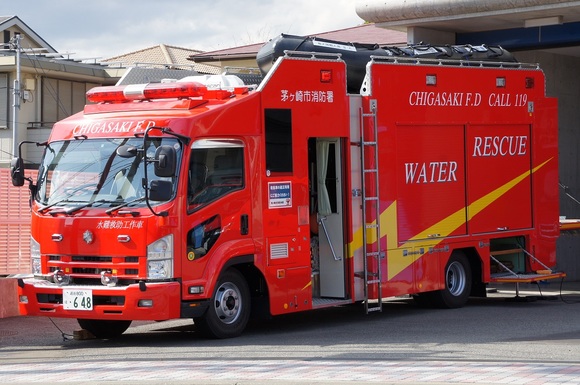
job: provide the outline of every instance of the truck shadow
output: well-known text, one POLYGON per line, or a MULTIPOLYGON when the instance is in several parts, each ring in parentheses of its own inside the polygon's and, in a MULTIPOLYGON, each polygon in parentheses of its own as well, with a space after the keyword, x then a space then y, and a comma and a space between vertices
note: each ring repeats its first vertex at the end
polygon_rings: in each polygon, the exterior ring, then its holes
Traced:
POLYGON ((347 344, 398 346, 405 344, 436 344, 489 343, 519 341, 548 341, 580 339, 580 325, 561 320, 580 318, 579 296, 569 295, 531 302, 513 300, 513 295, 503 294, 489 298, 471 298, 467 306, 457 309, 435 309, 418 307, 411 298, 400 298, 384 301, 382 312, 365 314, 363 305, 359 304, 322 309, 273 317, 266 319, 252 320, 240 337, 222 340, 208 339, 196 331, 194 323, 190 320, 179 320, 160 322, 134 322, 127 332, 117 339, 105 340, 90 339, 84 340, 71 340, 74 331, 80 329, 75 320, 53 319, 54 326, 49 319, 37 317, 16 317, 11 320, 1 320, 0 354, 21 351, 48 351, 52 349, 63 349, 67 350, 101 348, 181 348, 188 349, 194 346, 202 348, 233 349, 238 346, 254 345, 267 347, 272 346, 332 346, 347 344))
POLYGON ((147 330, 142 332, 139 328, 132 328, 119 339, 106 341, 93 340, 85 342, 91 345, 96 344, 128 346, 179 346, 192 345, 207 347, 256 345, 269 345, 273 344, 294 345, 377 344, 395 344, 408 343, 411 339, 418 344, 460 343, 488 343, 512 341, 530 341, 580 338, 580 326, 565 332, 554 323, 547 325, 536 321, 538 312, 564 316, 580 315, 580 306, 568 306, 559 298, 534 301, 523 300, 515 301, 512 296, 488 298, 472 298, 466 307, 455 309, 437 309, 418 307, 410 297, 387 301, 383 305, 383 312, 365 315, 363 305, 351 305, 285 315, 251 321, 242 335, 238 338, 222 340, 208 339, 196 331, 194 323, 185 319, 176 325, 168 325, 164 322, 147 325, 147 330))

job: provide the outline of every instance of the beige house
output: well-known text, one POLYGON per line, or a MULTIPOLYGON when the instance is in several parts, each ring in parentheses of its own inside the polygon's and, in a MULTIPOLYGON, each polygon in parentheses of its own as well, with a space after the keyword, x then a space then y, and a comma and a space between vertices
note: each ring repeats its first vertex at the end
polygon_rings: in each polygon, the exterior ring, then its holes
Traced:
MULTIPOLYGON (((188 57, 202 52, 194 50, 162 44, 108 59, 103 61, 75 59, 73 54, 59 53, 16 16, 0 17, 0 29, 4 49, 0 50, 0 167, 7 167, 13 155, 14 145, 24 140, 42 142, 46 140, 54 123, 82 110, 86 103, 85 92, 98 85, 113 85, 125 78, 131 82, 154 82, 167 77, 182 77, 192 74, 218 74, 222 69, 206 64, 199 64, 189 61, 188 57), (20 98, 17 98, 13 85, 20 72, 20 98), (19 108, 12 107, 17 99, 19 103, 19 108), (15 49, 20 46, 19 56, 15 49)), ((33 167, 39 163, 42 151, 33 146, 23 146, 23 153, 27 167, 33 167)))
MULTIPOLYGON (((13 155, 13 138, 18 142, 23 140, 42 141, 47 139, 53 123, 81 110, 85 103, 85 94, 87 90, 98 85, 113 84, 120 75, 97 63, 87 63, 73 59, 68 55, 59 53, 15 15, 9 17, 0 17, 0 30, 3 36, 4 49, 0 53, 0 167, 6 167, 13 155), (20 74, 21 96, 19 102, 21 108, 14 108, 16 93, 13 86, 19 72, 20 74), (18 46, 21 48, 18 54, 16 49, 18 46)), ((39 162, 41 153, 36 150, 25 154, 26 162, 34 164, 39 162)))

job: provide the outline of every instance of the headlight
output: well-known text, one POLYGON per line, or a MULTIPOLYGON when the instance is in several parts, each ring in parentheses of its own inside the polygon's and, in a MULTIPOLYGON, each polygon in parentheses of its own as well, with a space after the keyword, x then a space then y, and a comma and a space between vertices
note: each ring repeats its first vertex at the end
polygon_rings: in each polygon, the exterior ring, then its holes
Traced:
POLYGON ((168 235, 154 242, 147 247, 147 275, 149 279, 164 279, 173 278, 173 235, 168 235))
POLYGON ((32 273, 35 275, 40 275, 41 273, 41 260, 40 245, 39 243, 35 241, 35 239, 31 237, 30 242, 31 267, 32 273))

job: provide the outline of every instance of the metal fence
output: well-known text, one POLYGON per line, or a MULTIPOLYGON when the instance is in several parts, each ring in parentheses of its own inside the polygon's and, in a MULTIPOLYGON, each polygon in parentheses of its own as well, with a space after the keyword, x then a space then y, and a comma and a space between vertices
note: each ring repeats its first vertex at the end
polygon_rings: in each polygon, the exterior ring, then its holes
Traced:
MULTIPOLYGON (((30 227, 31 213, 29 203, 30 196, 28 188, 24 187, 15 187, 11 184, 10 169, 0 169, 0 276, 5 275, 30 272, 30 227)), ((36 180, 37 170, 26 170, 26 175, 36 180)))

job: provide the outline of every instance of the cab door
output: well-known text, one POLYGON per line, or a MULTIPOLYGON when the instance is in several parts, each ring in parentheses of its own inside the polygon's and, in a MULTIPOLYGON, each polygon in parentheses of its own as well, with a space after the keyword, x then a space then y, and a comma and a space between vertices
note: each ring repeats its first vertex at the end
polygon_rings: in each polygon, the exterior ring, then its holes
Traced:
POLYGON ((341 298, 346 298, 345 275, 344 219, 343 206, 343 182, 341 148, 341 141, 337 138, 316 138, 316 173, 317 211, 319 246, 320 280, 320 297, 341 298))

